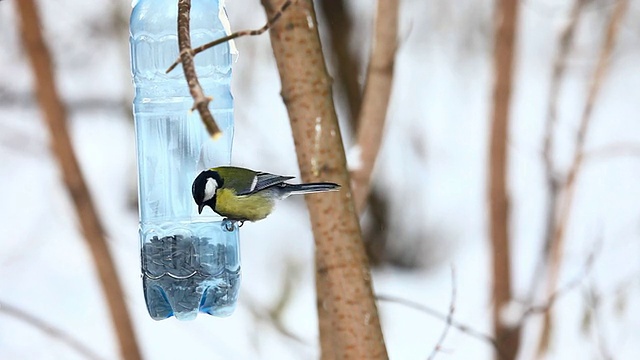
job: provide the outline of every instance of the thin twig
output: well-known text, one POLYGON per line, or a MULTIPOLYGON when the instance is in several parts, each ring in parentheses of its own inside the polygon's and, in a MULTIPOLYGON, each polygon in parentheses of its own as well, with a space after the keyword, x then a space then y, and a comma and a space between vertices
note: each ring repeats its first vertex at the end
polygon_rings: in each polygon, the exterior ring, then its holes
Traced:
MULTIPOLYGON (((390 295, 378 294, 375 300, 380 301, 398 304, 418 311, 438 319, 444 322, 448 322, 448 315, 422 304, 413 301, 390 295)), ((499 354, 500 350, 497 341, 492 336, 475 329, 452 318, 451 317, 450 326, 467 335, 478 340, 490 344, 499 354)))
POLYGON ((589 310, 593 319, 591 323, 592 328, 594 328, 597 341, 597 346, 602 359, 607 360, 612 360, 613 358, 605 337, 605 335, 602 329, 601 318, 599 315, 599 310, 601 303, 602 296, 597 290, 594 284, 592 283, 585 294, 586 301, 590 309, 589 310))
MULTIPOLYGON (((282 14, 295 0, 285 0, 285 2, 281 5, 279 9, 268 21, 263 27, 253 30, 245 30, 239 31, 192 49, 194 56, 208 49, 240 37, 247 36, 255 36, 260 35, 267 31, 282 15, 282 14)), ((176 60, 166 71, 167 74, 177 67, 182 61, 182 55, 176 59, 176 60)))
MULTIPOLYGON (((553 241, 551 245, 549 271, 547 287, 547 293, 550 297, 555 291, 559 275, 566 230, 571 211, 575 190, 576 179, 582 165, 585 153, 585 142, 591 121, 592 112, 603 81, 609 66, 609 61, 616 42, 618 31, 628 4, 628 0, 618 0, 608 23, 606 33, 590 86, 585 106, 576 138, 576 144, 573 159, 563 189, 564 197, 560 206, 559 219, 555 228, 553 241)), ((546 312, 543 326, 543 331, 538 349, 539 353, 543 352, 547 347, 551 325, 551 319, 550 312, 546 312)))
POLYGON ((362 212, 368 196, 370 187, 370 180, 380 147, 392 88, 395 59, 397 49, 399 0, 379 0, 377 4, 377 10, 372 54, 367 71, 367 75, 358 123, 357 138, 357 145, 360 157, 360 164, 351 173, 354 201, 357 212, 362 212))
POLYGON ((129 360, 140 359, 141 355, 136 339, 134 330, 124 298, 124 292, 119 282, 116 267, 105 238, 103 227, 92 200, 73 148, 66 121, 66 110, 57 92, 51 57, 42 35, 38 11, 33 0, 16 1, 24 45, 33 69, 36 93, 44 117, 49 130, 53 150, 62 173, 63 179, 76 211, 85 240, 91 252, 98 274, 101 286, 109 307, 109 311, 119 343, 122 358, 129 360))
POLYGON ((46 335, 63 343, 83 356, 88 359, 93 359, 98 360, 102 358, 98 355, 80 341, 67 334, 62 330, 29 313, 11 305, 3 301, 0 301, 0 312, 32 326, 46 335))
POLYGON ((545 125, 545 133, 544 140, 543 155, 548 182, 552 185, 557 185, 557 180, 552 157, 553 147, 553 132, 557 122, 557 108, 561 84, 566 68, 567 58, 573 42, 574 35, 580 19, 580 15, 587 0, 575 0, 574 4, 569 16, 569 20, 561 32, 559 37, 558 48, 553 64, 551 84, 548 100, 547 118, 545 125))
POLYGON ((210 111, 208 106, 212 98, 205 95, 197 77, 194 60, 194 51, 191 47, 190 30, 190 18, 191 0, 178 0, 178 7, 177 28, 180 57, 182 61, 184 74, 188 84, 190 92, 194 100, 194 104, 192 110, 197 109, 208 132, 214 139, 221 136, 221 132, 210 111))
POLYGON ((554 132, 557 121, 557 110, 560 90, 566 67, 568 57, 584 6, 588 0, 575 0, 568 21, 560 33, 556 55, 553 64, 551 83, 548 100, 547 116, 546 120, 543 150, 543 157, 547 186, 547 212, 544 239, 544 246, 536 270, 533 274, 534 278, 530 289, 529 300, 533 299, 539 287, 539 283, 543 278, 543 271, 546 267, 550 248, 553 238, 557 215, 559 190, 561 185, 555 169, 553 158, 554 140, 554 132))
POLYGON ((245 293, 242 298, 242 302, 246 305, 249 311, 254 317, 257 320, 263 321, 272 325, 276 331, 285 337, 301 345, 310 346, 308 342, 288 329, 286 327, 280 318, 275 317, 272 309, 267 309, 259 306, 255 300, 248 297, 245 293))
POLYGON ((306 341, 286 328, 282 318, 285 310, 293 296, 293 292, 296 288, 297 276, 299 269, 297 265, 289 260, 286 264, 286 269, 284 279, 278 300, 275 305, 269 308, 260 307, 257 301, 248 297, 246 293, 241 299, 247 306, 256 319, 270 323, 281 334, 299 344, 309 346, 310 344, 306 341))
POLYGON ((583 161, 594 161, 599 160, 608 159, 612 157, 640 157, 640 144, 632 143, 620 143, 616 144, 607 145, 588 151, 585 153, 583 161))
POLYGON ((452 265, 451 270, 451 297, 449 309, 449 312, 446 319, 446 325, 438 341, 427 359, 429 360, 433 360, 438 352, 440 352, 449 330, 452 325, 453 317, 455 309, 456 297, 456 288, 455 269, 452 265))
POLYGON ((531 306, 524 312, 520 321, 520 326, 522 326, 529 317, 533 315, 547 313, 558 300, 575 289, 582 284, 582 283, 588 276, 592 270, 597 252, 593 251, 588 257, 581 272, 574 278, 552 294, 544 304, 531 306))

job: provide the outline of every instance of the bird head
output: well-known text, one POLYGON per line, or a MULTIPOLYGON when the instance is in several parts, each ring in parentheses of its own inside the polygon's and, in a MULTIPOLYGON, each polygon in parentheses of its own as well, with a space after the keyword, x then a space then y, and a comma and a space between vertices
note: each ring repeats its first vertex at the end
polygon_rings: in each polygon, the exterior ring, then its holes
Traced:
POLYGON ((219 173, 214 170, 207 170, 200 173, 195 179, 192 186, 192 195, 195 202, 198 206, 198 213, 200 214, 205 206, 208 206, 215 211, 216 197, 216 190, 221 187, 223 182, 219 173))

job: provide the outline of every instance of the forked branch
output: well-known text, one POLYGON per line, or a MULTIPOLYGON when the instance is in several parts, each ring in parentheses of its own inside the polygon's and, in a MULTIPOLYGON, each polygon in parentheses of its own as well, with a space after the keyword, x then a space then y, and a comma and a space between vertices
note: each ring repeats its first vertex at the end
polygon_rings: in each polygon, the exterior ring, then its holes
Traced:
MULTIPOLYGON (((263 27, 253 30, 245 30, 239 31, 192 49, 193 55, 194 56, 201 52, 234 39, 245 36, 255 36, 260 35, 267 31, 282 15, 285 10, 296 0, 286 0, 280 7, 278 11, 273 15, 263 27)), ((166 71, 167 74, 177 67, 182 61, 182 55, 176 59, 176 60, 166 71)))
POLYGON ((538 288, 539 281, 543 279, 542 273, 547 263, 550 248, 553 238, 558 206, 558 198, 561 182, 557 174, 553 159, 554 141, 554 132, 557 121, 557 109, 561 86, 566 67, 567 59, 573 43, 574 36, 580 20, 583 8, 588 0, 575 0, 569 16, 569 20, 560 33, 557 51, 553 64, 552 76, 548 100, 547 116, 545 124, 545 131, 543 147, 543 157, 547 186, 547 214, 545 222, 544 246, 541 259, 537 265, 538 269, 534 273, 535 278, 533 279, 529 297, 532 299, 538 288))
POLYGON ((547 314, 553 306, 557 301, 557 300, 574 290, 583 283, 590 273, 593 267, 593 265, 597 252, 593 251, 588 257, 582 270, 575 278, 568 282, 563 286, 559 288, 553 293, 550 295, 545 303, 538 305, 530 305, 524 312, 520 321, 520 326, 523 326, 525 321, 531 316, 538 314, 547 314))
POLYGON ((376 299, 380 302, 385 302, 398 304, 418 311, 440 320, 446 323, 449 323, 451 327, 471 337, 488 344, 494 348, 498 354, 500 353, 500 349, 495 338, 488 334, 484 333, 458 321, 452 318, 449 322, 448 315, 422 304, 409 300, 393 296, 381 294, 377 294, 376 299))
POLYGON ((221 132, 210 111, 208 106, 212 98, 205 95, 196 74, 194 60, 195 55, 205 50, 242 36, 253 36, 262 34, 266 31, 281 17, 283 12, 296 0, 287 0, 281 5, 279 9, 262 28, 254 30, 246 30, 237 32, 198 47, 194 49, 191 47, 190 32, 190 16, 191 0, 179 0, 178 5, 178 39, 180 54, 179 58, 165 71, 168 73, 174 69, 178 64, 182 63, 185 77, 189 86, 190 93, 194 99, 194 105, 192 109, 198 110, 201 116, 203 122, 208 132, 214 139, 220 136, 221 132))
MULTIPOLYGON (((453 314, 455 303, 455 289, 452 287, 452 299, 448 314, 446 314, 427 306, 413 301, 390 295, 378 294, 375 298, 380 302, 386 302, 398 304, 416 310, 445 322, 447 327, 451 327, 461 332, 466 335, 488 344, 494 348, 498 359, 507 359, 506 354, 502 349, 501 342, 492 336, 475 329, 453 318, 453 314)), ((571 280, 561 287, 556 290, 544 303, 540 304, 523 307, 519 317, 515 319, 515 327, 522 328, 531 317, 547 313, 555 304, 560 299, 578 288, 587 278, 591 272, 597 255, 600 253, 601 242, 598 242, 593 250, 587 258, 581 271, 571 280)), ((436 350, 441 345, 441 341, 439 341, 436 350)), ((446 332, 443 332, 442 339, 446 332)))
POLYGON ((210 111, 208 106, 212 98, 205 95, 197 77, 194 60, 194 51, 191 47, 190 30, 190 18, 191 0, 178 0, 178 12, 177 25, 178 40, 181 62, 182 60, 184 74, 188 84, 190 92, 194 100, 194 104, 192 110, 197 109, 208 132, 214 139, 221 136, 221 132, 210 111))
POLYGON ((561 31, 554 60, 548 102, 543 144, 543 152, 542 156, 544 165, 547 188, 547 212, 544 225, 545 229, 543 237, 544 244, 532 278, 528 296, 529 302, 534 299, 541 283, 545 278, 543 274, 548 264, 549 253, 554 234, 556 222, 561 182, 557 173, 553 159, 554 141, 554 132, 557 121, 557 112, 558 100, 567 62, 567 58, 570 52, 575 34, 586 0, 575 0, 569 15, 569 19, 561 31))
MULTIPOLYGON (((589 88, 586 103, 576 137, 576 144, 572 161, 563 190, 564 197, 559 209, 559 218, 554 230, 554 235, 550 251, 549 272, 547 286, 547 294, 553 294, 558 281, 564 245, 565 234, 572 207, 576 181, 584 160, 586 139, 591 121, 593 109, 607 71, 622 19, 626 12, 628 0, 618 0, 616 4, 607 26, 605 37, 589 88)), ((551 326, 551 319, 550 312, 546 312, 543 327, 543 331, 539 347, 539 352, 544 351, 547 347, 551 326)))
POLYGON ((456 287, 455 270, 452 266, 451 271, 451 297, 448 315, 447 314, 445 327, 438 341, 434 347, 431 353, 427 359, 429 360, 433 360, 437 354, 437 353, 441 351, 442 347, 453 321, 453 316, 455 311, 456 295, 456 287))

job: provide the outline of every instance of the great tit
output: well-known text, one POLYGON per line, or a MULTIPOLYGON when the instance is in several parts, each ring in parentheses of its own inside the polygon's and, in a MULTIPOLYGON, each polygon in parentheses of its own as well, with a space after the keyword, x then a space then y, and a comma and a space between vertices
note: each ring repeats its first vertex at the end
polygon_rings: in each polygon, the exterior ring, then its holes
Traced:
POLYGON ((238 167, 224 166, 206 170, 200 173, 195 179, 192 186, 192 195, 195 202, 198 206, 199 215, 205 206, 209 206, 213 211, 231 221, 242 223, 247 220, 253 222, 266 218, 272 211, 276 201, 292 195, 331 191, 336 191, 341 187, 337 184, 325 182, 319 183, 291 184, 284 182, 295 177, 276 175, 238 167))

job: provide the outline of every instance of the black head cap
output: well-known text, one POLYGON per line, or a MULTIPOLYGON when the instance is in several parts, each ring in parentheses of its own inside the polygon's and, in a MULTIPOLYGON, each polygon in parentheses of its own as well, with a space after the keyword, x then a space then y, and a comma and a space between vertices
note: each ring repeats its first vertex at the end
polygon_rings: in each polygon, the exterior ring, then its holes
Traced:
POLYGON ((195 179, 192 185, 192 195, 195 202, 198 206, 198 212, 200 213, 205 206, 210 206, 215 211, 216 193, 217 189, 221 187, 223 183, 223 181, 218 172, 211 170, 207 170, 200 173, 195 179))

